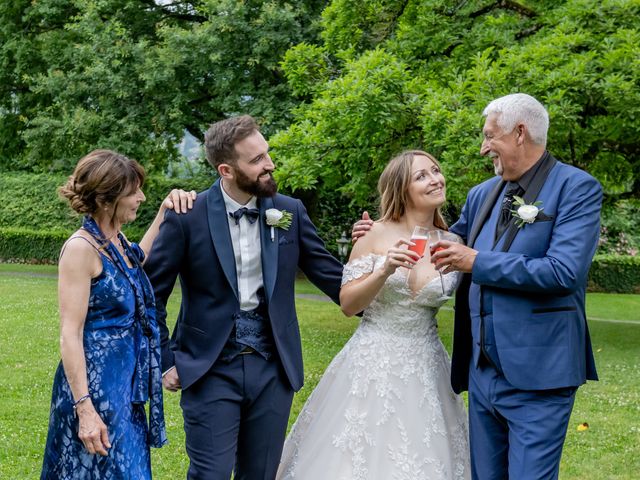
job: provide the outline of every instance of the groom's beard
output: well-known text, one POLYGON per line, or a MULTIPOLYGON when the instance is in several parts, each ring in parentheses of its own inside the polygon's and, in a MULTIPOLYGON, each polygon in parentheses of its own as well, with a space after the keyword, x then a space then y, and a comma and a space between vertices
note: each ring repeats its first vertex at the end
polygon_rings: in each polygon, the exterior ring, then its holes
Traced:
POLYGON ((259 179, 253 180, 239 169, 235 168, 234 169, 236 184, 239 189, 258 198, 273 197, 277 192, 277 183, 273 178, 271 172, 263 172, 263 174, 268 173, 268 178, 264 180, 259 179))

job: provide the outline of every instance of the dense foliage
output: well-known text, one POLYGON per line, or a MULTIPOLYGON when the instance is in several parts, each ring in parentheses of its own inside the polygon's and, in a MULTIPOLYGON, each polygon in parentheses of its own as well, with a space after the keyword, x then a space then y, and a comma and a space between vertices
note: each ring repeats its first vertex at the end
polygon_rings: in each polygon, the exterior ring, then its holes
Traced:
POLYGON ((469 188, 493 174, 490 162, 479 157, 481 112, 491 99, 517 91, 531 93, 548 107, 551 118, 549 148, 557 158, 591 172, 603 184, 609 211, 620 200, 639 197, 640 145, 637 134, 640 127, 640 31, 638 21, 640 5, 636 0, 525 0, 520 1, 380 0, 335 0, 323 13, 322 44, 300 44, 288 52, 283 63, 286 75, 301 104, 296 111, 296 122, 272 139, 283 183, 293 190, 326 190, 341 192, 347 201, 365 205, 375 194, 375 182, 388 159, 403 148, 421 147, 435 154, 443 163, 448 182, 448 197, 455 206, 461 205, 469 188))
POLYGON ((53 264, 57 263, 62 245, 70 233, 59 230, 47 230, 40 229, 36 230, 17 228, 6 228, 0 227, 0 261, 12 263, 53 264))
POLYGON ((640 293, 640 256, 610 255, 596 255, 589 273, 589 280, 588 287, 589 291, 624 293, 640 293))
MULTIPOLYGON (((372 211, 376 201, 376 180, 390 157, 404 148, 423 148, 441 159, 448 182, 448 219, 454 221, 469 188, 493 174, 490 162, 479 156, 481 112, 490 99, 520 90, 540 98, 551 113, 549 149, 561 160, 587 170, 600 180, 606 190, 600 253, 636 255, 640 246, 640 142, 636 132, 640 130, 640 3, 636 0, 308 0, 293 2, 280 0, 0 0, 0 171, 70 172, 77 159, 94 147, 113 148, 140 160, 151 173, 183 177, 177 185, 201 184, 187 179, 192 171, 180 162, 175 147, 186 130, 199 138, 208 123, 235 113, 251 113, 259 119, 272 146, 282 190, 303 198, 329 245, 366 209, 372 211)), ((50 193, 51 205, 41 201, 35 210, 29 203, 32 189, 48 186, 51 193, 60 182, 43 176, 25 185, 24 194, 14 198, 2 197, 1 225, 32 228, 66 227, 75 221, 50 193)), ((144 210, 138 225, 150 221, 144 210)))
MULTIPOLYGON (((72 211, 66 202, 58 196, 57 190, 66 180, 66 176, 59 174, 39 174, 13 173, 0 176, 0 204, 4 206, 0 210, 0 230, 15 229, 19 231, 28 231, 65 232, 67 236, 81 225, 81 216, 72 211)), ((128 237, 138 240, 154 219, 161 202, 172 188, 201 191, 209 187, 215 178, 211 175, 202 175, 187 180, 175 179, 162 176, 148 176, 143 189, 147 200, 141 205, 135 222, 124 227, 128 237)))
POLYGON ((210 123, 235 113, 250 113, 260 119, 267 133, 286 126, 294 103, 278 62, 289 47, 299 42, 314 40, 318 34, 314 22, 326 2, 314 0, 288 1, 230 0, 177 0, 170 2, 146 0, 0 0, 0 170, 67 171, 84 154, 96 147, 116 149, 142 161, 151 170, 162 170, 177 154, 176 147, 186 130, 198 138, 210 123))

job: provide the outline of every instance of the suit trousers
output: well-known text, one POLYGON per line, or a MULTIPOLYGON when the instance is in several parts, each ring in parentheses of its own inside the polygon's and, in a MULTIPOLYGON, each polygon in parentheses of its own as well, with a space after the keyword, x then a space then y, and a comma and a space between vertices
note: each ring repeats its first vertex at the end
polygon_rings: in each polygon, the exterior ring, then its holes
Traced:
POLYGON ((229 362, 218 360, 206 374, 191 386, 182 392, 181 400, 186 438, 186 448, 190 461, 187 478, 194 480, 229 480, 233 471, 235 480, 271 480, 275 478, 283 446, 294 392, 277 357, 267 360, 255 352, 250 354, 240 354, 229 362))
POLYGON ((511 385, 504 376, 486 361, 481 361, 478 366, 472 361, 469 378, 469 417, 472 476, 473 480, 557 480, 562 449, 575 397, 576 387, 571 387, 540 391, 520 390, 511 385))

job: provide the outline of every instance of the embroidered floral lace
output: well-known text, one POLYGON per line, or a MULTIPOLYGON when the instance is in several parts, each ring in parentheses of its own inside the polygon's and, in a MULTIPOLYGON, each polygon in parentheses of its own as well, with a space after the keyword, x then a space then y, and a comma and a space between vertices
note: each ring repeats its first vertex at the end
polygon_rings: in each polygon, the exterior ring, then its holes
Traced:
MULTIPOLYGON (((450 390, 450 360, 438 336, 435 316, 439 308, 449 298, 443 294, 439 276, 434 278, 416 293, 408 289, 405 274, 398 269, 389 279, 365 312, 355 333, 332 362, 304 407, 286 441, 277 479, 387 480, 466 479, 470 478, 467 419, 462 400, 450 390)), ((343 285, 370 273, 384 263, 386 257, 372 254, 352 261, 344 267, 343 285)), ((459 274, 453 273, 443 276, 446 295, 451 295, 457 286, 459 274)))

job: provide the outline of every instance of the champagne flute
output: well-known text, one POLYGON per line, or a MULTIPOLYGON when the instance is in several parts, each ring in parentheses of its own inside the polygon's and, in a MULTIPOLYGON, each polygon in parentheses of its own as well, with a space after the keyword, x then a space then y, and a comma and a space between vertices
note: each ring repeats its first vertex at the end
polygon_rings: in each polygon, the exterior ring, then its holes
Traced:
MULTIPOLYGON (((457 243, 463 243, 461 238, 457 235, 451 232, 443 230, 430 230, 428 233, 430 254, 432 255, 438 251, 445 250, 445 247, 432 248, 436 242, 440 240, 444 240, 457 243)), ((443 294, 445 296, 445 288, 442 274, 440 270, 439 271, 443 294)))
POLYGON ((408 249, 415 252, 422 257, 424 254, 429 237, 427 228, 419 226, 416 226, 414 229, 410 239, 414 244, 409 246, 408 249))
MULTIPOLYGON (((433 246, 440 240, 445 238, 444 234, 448 233, 442 230, 435 229, 427 232, 429 247, 430 255, 432 255, 438 251, 445 249, 443 247, 433 248, 433 246)), ((443 276, 440 270, 438 270, 439 275, 441 280, 442 294, 445 295, 445 288, 444 283, 443 276)))
MULTIPOLYGON (((420 226, 415 226, 410 239, 410 241, 415 245, 409 245, 408 250, 412 251, 418 254, 421 259, 424 255, 428 241, 428 229, 420 226)), ((411 274, 411 269, 407 272, 407 276, 406 280, 408 286, 411 274)))

